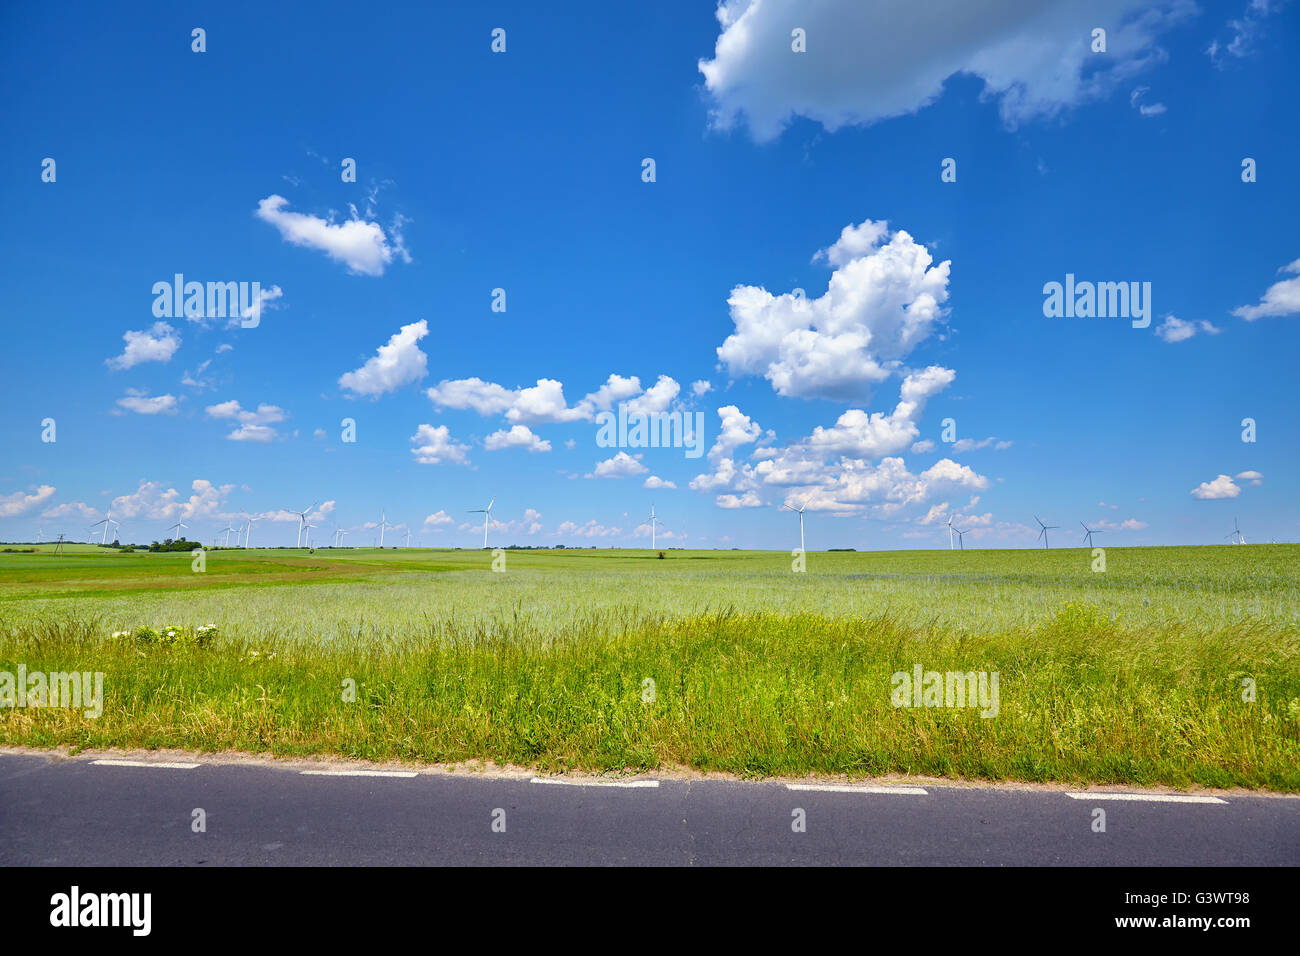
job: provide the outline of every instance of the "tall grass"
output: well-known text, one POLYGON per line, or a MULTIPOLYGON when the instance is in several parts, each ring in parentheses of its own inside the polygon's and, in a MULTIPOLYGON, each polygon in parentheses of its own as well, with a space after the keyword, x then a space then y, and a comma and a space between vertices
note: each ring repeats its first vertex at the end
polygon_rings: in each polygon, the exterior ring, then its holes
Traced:
POLYGON ((706 613, 664 614, 652 601, 577 609, 541 628, 531 608, 498 608, 494 616, 456 612, 409 614, 399 629, 336 613, 319 635, 292 626, 227 627, 209 648, 159 647, 108 636, 122 623, 117 614, 9 617, 0 628, 0 669, 105 671, 106 705, 98 720, 59 708, 0 711, 0 742, 40 746, 176 748, 439 762, 485 759, 551 770, 630 771, 680 766, 752 776, 913 774, 975 779, 1253 787, 1300 791, 1300 636, 1257 619, 1127 626, 1102 605, 1063 601, 1025 620, 967 626, 881 609, 863 613, 735 610, 720 607, 706 613), (987 720, 974 709, 894 708, 889 677, 918 663, 927 670, 998 671, 1001 712, 987 720), (1254 680, 1256 700, 1243 701, 1243 678, 1254 680), (357 682, 356 701, 344 700, 347 679, 357 682), (654 701, 644 701, 647 678, 654 681, 654 701))

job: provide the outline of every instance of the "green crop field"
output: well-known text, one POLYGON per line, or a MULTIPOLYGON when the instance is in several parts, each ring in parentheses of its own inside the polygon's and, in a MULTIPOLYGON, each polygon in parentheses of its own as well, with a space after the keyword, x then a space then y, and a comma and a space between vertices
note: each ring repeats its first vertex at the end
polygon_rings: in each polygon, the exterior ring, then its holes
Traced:
POLYGON ((196 573, 189 554, 122 553, 92 545, 39 546, 36 553, 0 552, 0 673, 103 672, 103 714, 53 706, 0 708, 0 744, 35 746, 177 748, 432 762, 487 760, 553 770, 630 771, 682 767, 747 775, 941 776, 952 778, 1300 789, 1300 545, 1106 549, 1103 572, 1086 549, 811 553, 804 573, 792 573, 789 552, 585 550, 507 551, 500 574, 487 551, 414 549, 210 550, 196 573), (928 672, 997 675, 997 706, 899 706, 895 675, 928 672))

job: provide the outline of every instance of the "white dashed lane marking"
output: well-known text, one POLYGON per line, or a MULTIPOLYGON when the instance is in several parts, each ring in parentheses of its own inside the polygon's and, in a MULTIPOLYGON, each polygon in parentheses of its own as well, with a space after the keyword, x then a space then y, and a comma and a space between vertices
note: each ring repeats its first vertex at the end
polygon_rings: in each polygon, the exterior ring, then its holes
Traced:
POLYGON ((380 777, 413 778, 418 776, 417 772, 397 771, 362 770, 302 770, 300 775, 338 776, 361 777, 380 777))
MULTIPOLYGON (((1095 792, 1065 792, 1070 799, 1085 801, 1119 801, 1165 803, 1210 804, 1227 805, 1228 801, 1216 796, 1181 794, 1133 793, 1099 791, 1095 792)), ((902 786, 862 786, 831 784, 802 784, 788 783, 787 789, 794 791, 832 792, 866 794, 911 795, 916 796, 929 794, 925 788, 902 786)), ((658 788, 661 782, 657 780, 589 780, 546 777, 534 777, 529 781, 534 784, 635 789, 658 788)), ((199 762, 141 761, 104 758, 90 761, 92 765, 121 767, 190 770, 200 767, 199 762)), ((413 771, 359 770, 301 770, 300 775, 351 777, 366 777, 415 778, 420 774, 413 771)))
POLYGON ((628 788, 659 788, 659 780, 629 780, 625 781, 607 780, 583 780, 534 777, 530 782, 534 784, 545 784, 575 786, 628 788))
POLYGON ((800 791, 837 792, 854 793, 877 794, 927 795, 928 791, 924 788, 899 786, 863 786, 820 784, 787 784, 787 789, 800 791))
POLYGON ((1177 803, 1221 804, 1227 804, 1228 801, 1212 796, 1185 795, 1173 794, 1150 794, 1106 792, 1068 792, 1066 795, 1073 799, 1089 801, 1099 800, 1103 801, 1108 800, 1177 803))

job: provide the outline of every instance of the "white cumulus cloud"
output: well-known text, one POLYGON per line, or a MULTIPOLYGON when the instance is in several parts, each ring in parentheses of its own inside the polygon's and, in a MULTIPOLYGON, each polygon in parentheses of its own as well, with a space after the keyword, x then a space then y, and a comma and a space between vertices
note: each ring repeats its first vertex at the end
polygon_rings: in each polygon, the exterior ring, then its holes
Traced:
POLYGON ((106 364, 111 368, 120 370, 128 369, 145 362, 168 362, 180 347, 181 341, 179 336, 170 324, 161 321, 155 323, 148 331, 126 331, 123 336, 126 345, 121 355, 107 359, 106 364))
POLYGON ((735 330, 716 351, 720 360, 732 375, 763 375, 780 395, 849 401, 864 401, 871 387, 886 379, 893 367, 929 336, 944 314, 943 304, 948 298, 949 260, 935 266, 928 250, 902 229, 890 234, 887 223, 868 220, 844 228, 838 241, 816 255, 834 267, 825 294, 811 299, 796 292, 773 295, 761 287, 737 285, 727 299, 735 330))
POLYGON ((337 381, 340 386, 356 394, 374 398, 405 385, 419 380, 427 374, 427 358, 417 344, 429 333, 426 319, 403 326, 389 338, 388 343, 378 348, 377 353, 360 368, 342 375, 337 381))
POLYGON ((598 463, 591 474, 585 476, 591 478, 621 478, 645 473, 649 470, 636 458, 621 450, 614 457, 598 463))
POLYGON ((49 500, 54 494, 56 490, 54 486, 48 485, 41 485, 30 493, 19 491, 0 497, 0 517, 13 517, 21 515, 40 506, 49 500))
POLYGON ((447 426, 432 426, 428 424, 420 424, 411 439, 413 444, 412 453, 417 461, 422 464, 440 464, 446 462, 463 465, 469 465, 467 454, 470 446, 453 441, 447 426))
POLYGON ((1056 115, 1077 104, 1102 97, 1166 55, 1156 44, 1159 34, 1196 11, 1192 0, 1094 0, 1088 4, 1057 0, 941 0, 920 4, 905 0, 723 0, 716 9, 720 28, 713 58, 698 63, 713 104, 711 121, 714 128, 731 129, 743 119, 755 141, 775 139, 796 116, 808 117, 832 132, 844 126, 868 124, 919 111, 941 97, 945 82, 959 73, 982 80, 984 97, 996 100, 1007 127, 1056 115), (1091 53, 1091 29, 1101 24, 1108 30, 1105 57, 1091 53), (794 28, 805 30, 807 53, 792 52, 794 28))
POLYGON ((512 448, 523 448, 531 452, 549 452, 552 447, 550 442, 542 439, 524 425, 516 425, 507 430, 500 430, 488 435, 484 442, 485 449, 491 451, 512 448))
POLYGON ((1185 321, 1169 313, 1160 325, 1154 329, 1156 335, 1167 343, 1175 343, 1185 341, 1196 335, 1198 331, 1213 335, 1219 334, 1222 330, 1206 320, 1192 321, 1185 321))
POLYGON ((390 242, 379 223, 355 218, 337 224, 313 215, 287 211, 288 199, 274 194, 259 201, 256 216, 276 227, 284 240, 294 245, 315 249, 344 264, 355 274, 380 276, 396 255, 403 254, 399 241, 390 242))
POLYGON ((127 389, 127 395, 117 400, 116 404, 121 408, 135 413, 148 415, 161 414, 175 414, 177 405, 177 400, 175 396, 168 394, 157 396, 149 396, 145 390, 135 389, 127 389))
POLYGON ((1236 498, 1241 492, 1240 487, 1236 485, 1231 477, 1225 474, 1221 474, 1211 481, 1202 483, 1190 492, 1193 497, 1203 500, 1212 500, 1236 498))
POLYGON ((1300 313, 1300 258, 1277 270, 1281 272, 1296 273, 1296 278, 1286 279, 1276 282, 1266 290, 1259 303, 1253 306, 1242 306, 1233 310, 1232 314, 1251 322, 1266 316, 1281 316, 1300 313))

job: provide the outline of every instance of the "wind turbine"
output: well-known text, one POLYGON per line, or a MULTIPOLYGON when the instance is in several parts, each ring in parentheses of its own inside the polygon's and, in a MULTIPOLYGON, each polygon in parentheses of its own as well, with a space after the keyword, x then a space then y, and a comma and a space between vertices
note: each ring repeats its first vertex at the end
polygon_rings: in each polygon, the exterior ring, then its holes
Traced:
POLYGON ((120 544, 119 535, 120 527, 120 523, 114 520, 114 540, 115 544, 120 544))
POLYGON ((1051 529, 1056 529, 1060 526, 1050 526, 1046 525, 1035 515, 1035 519, 1040 525, 1041 529, 1038 537, 1041 537, 1044 541, 1045 548, 1050 548, 1050 545, 1048 541, 1047 531, 1051 529))
POLYGON ((343 538, 349 533, 346 529, 337 528, 335 533, 337 541, 336 545, 341 547, 343 543, 343 538))
POLYGON ((43 539, 43 529, 38 529, 37 543, 42 543, 43 539))
POLYGON ((1084 539, 1088 547, 1092 548, 1092 535, 1096 533, 1103 533, 1104 529, 1093 530, 1088 528, 1085 523, 1079 522, 1085 531, 1084 539))
POLYGON ((381 521, 379 525, 380 536, 379 537, 379 547, 382 549, 384 545, 384 533, 387 529, 397 527, 386 523, 386 513, 381 510, 381 521))
POLYGON ((102 544, 107 544, 107 534, 110 524, 114 522, 111 517, 111 513, 106 512, 106 518, 94 523, 90 526, 92 529, 97 526, 102 524, 104 526, 102 544))
POLYGON ((1243 534, 1240 532, 1237 519, 1234 517, 1234 531, 1225 537, 1225 539, 1229 540, 1234 544, 1247 544, 1243 534))
POLYGON ((968 532, 970 529, 963 530, 954 528, 952 530, 957 534, 959 549, 964 551, 964 534, 968 532))
POLYGON ((248 549, 251 532, 251 526, 256 520, 260 520, 260 518, 256 519, 245 513, 246 521, 244 532, 244 547, 248 549))
POLYGON ((468 513, 485 513, 484 534, 484 548, 488 548, 488 532, 490 517, 490 512, 495 501, 494 495, 486 509, 471 509, 468 513))
POLYGON ((950 543, 950 550, 954 549, 953 535, 954 531, 953 526, 953 516, 949 514, 947 525, 949 531, 950 543))
POLYGON ((656 550, 656 525, 663 523, 657 519, 653 502, 649 518, 652 536, 652 550, 656 550))
POLYGON ((310 534, 310 530, 316 529, 318 527, 308 523, 305 525, 306 533, 306 545, 309 550, 311 547, 310 534))
POLYGON ((228 523, 227 529, 219 529, 218 534, 224 533, 226 537, 225 538, 224 546, 229 548, 229 539, 231 533, 237 533, 236 529, 228 523))
POLYGON ((792 508, 787 504, 783 504, 783 507, 799 515, 800 539, 800 552, 804 553, 804 513, 806 504, 797 509, 792 508))
MULTIPOLYGON (((172 526, 167 530, 171 531, 178 532, 189 527, 178 520, 176 524, 172 526)), ((173 540, 183 540, 183 539, 173 536, 173 540)))
POLYGON ((318 502, 313 502, 309 508, 302 511, 294 511, 290 510, 290 512, 299 516, 299 526, 296 547, 302 547, 302 536, 304 528, 306 524, 306 515, 315 507, 318 502))

